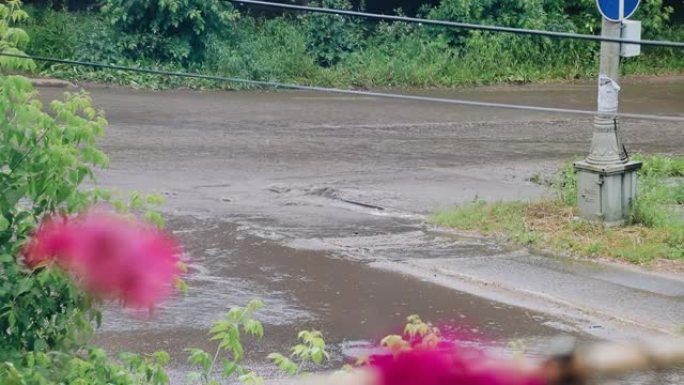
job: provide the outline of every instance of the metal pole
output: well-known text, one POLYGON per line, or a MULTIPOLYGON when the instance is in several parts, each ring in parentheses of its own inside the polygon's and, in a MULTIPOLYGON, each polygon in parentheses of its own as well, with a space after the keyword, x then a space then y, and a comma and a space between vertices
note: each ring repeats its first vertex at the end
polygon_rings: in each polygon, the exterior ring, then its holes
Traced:
MULTIPOLYGON (((620 43, 601 42, 600 67, 598 85, 598 112, 594 122, 594 129, 590 153, 586 160, 587 164, 598 165, 616 165, 628 163, 629 159, 622 143, 619 131, 619 121, 615 115, 618 111, 620 85, 619 87, 620 43)), ((604 18, 602 25, 602 37, 621 38, 621 23, 610 21, 604 18)))
MULTIPOLYGON (((577 173, 578 201, 579 215, 587 219, 600 221, 610 226, 623 224, 628 219, 631 207, 636 196, 636 184, 637 172, 641 166, 640 162, 630 161, 620 136, 618 119, 619 95, 620 43, 603 41, 601 45, 597 113, 594 120, 590 153, 584 161, 574 162, 577 173)), ((604 19, 602 25, 602 36, 609 38, 621 38, 622 24, 604 19)))

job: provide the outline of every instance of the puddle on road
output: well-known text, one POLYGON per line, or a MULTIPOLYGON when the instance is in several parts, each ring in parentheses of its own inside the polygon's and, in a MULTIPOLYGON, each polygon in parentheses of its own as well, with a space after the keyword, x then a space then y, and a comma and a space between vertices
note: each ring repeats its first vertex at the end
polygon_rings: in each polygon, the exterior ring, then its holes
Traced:
POLYGON ((175 298, 159 308, 152 317, 130 314, 113 307, 107 310, 104 324, 97 337, 98 341, 113 350, 148 352, 158 349, 168 350, 180 364, 183 360, 182 350, 187 347, 206 346, 206 329, 231 306, 244 304, 253 298, 262 298, 267 306, 259 315, 266 327, 266 336, 257 350, 285 351, 292 344, 297 330, 311 328, 322 330, 330 343, 338 348, 338 359, 342 356, 341 343, 345 341, 374 341, 389 333, 398 331, 408 315, 417 314, 438 324, 453 325, 462 332, 499 341, 546 338, 556 335, 558 330, 543 324, 554 319, 546 316, 485 300, 401 275, 372 268, 363 263, 327 257, 322 251, 299 250, 278 245, 270 241, 245 235, 233 224, 187 217, 170 219, 170 226, 182 240, 191 259, 191 273, 188 278, 189 292, 187 296, 175 298))
MULTIPOLYGON (((507 343, 515 341, 523 345, 527 354, 539 356, 552 337, 560 334, 564 321, 549 316, 483 299, 410 277, 372 268, 362 262, 329 257, 323 251, 294 249, 245 234, 234 224, 190 217, 172 218, 168 224, 182 240, 191 259, 191 273, 187 280, 191 291, 187 296, 174 299, 160 308, 152 318, 129 314, 113 307, 106 312, 105 323, 95 339, 112 351, 150 352, 161 349, 172 353, 173 361, 170 370, 173 384, 181 383, 182 373, 188 369, 184 349, 189 347, 214 348, 207 340, 207 330, 212 321, 218 318, 231 306, 244 304, 256 297, 263 299, 267 307, 258 314, 265 325, 266 336, 260 341, 246 340, 246 364, 270 378, 277 375, 264 358, 274 351, 286 353, 293 344, 298 330, 315 328, 324 332, 333 357, 329 367, 337 367, 356 356, 366 353, 386 334, 398 332, 409 314, 419 314, 426 320, 448 327, 450 334, 472 336, 473 342, 498 354, 511 353, 507 343)), ((677 384, 679 373, 664 375, 646 374, 617 382, 621 384, 677 384)), ((591 339, 584 335, 578 335, 581 340, 591 339)))

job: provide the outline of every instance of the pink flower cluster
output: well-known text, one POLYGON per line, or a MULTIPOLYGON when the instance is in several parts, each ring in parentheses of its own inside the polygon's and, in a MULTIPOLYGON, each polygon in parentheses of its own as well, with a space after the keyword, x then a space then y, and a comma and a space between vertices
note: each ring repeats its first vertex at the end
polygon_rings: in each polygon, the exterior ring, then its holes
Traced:
POLYGON ((380 385, 544 385, 543 377, 540 372, 523 369, 518 363, 501 359, 495 359, 489 356, 484 352, 475 348, 459 346, 450 342, 444 342, 435 347, 415 347, 396 354, 376 355, 370 358, 370 366, 376 370, 379 375, 380 385))
POLYGON ((171 294, 174 283, 179 278, 180 248, 177 242, 153 226, 116 215, 99 211, 84 214, 73 218, 54 218, 44 221, 24 249, 25 264, 32 269, 53 263, 68 271, 84 289, 94 295, 104 299, 119 299, 127 306, 137 308, 151 308, 171 294))

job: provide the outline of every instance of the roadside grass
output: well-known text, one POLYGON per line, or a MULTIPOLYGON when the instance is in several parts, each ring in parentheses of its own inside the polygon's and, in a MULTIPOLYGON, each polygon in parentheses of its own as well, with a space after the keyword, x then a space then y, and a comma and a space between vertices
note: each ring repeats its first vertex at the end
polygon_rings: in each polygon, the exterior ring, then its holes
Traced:
MULTIPOLYGON (((192 72, 211 75, 329 87, 374 89, 381 88, 448 88, 494 84, 521 84, 537 82, 560 82, 595 78, 598 65, 595 46, 571 41, 559 41, 552 44, 549 40, 482 32, 469 34, 459 43, 453 42, 437 30, 403 23, 381 23, 369 25, 340 25, 330 36, 343 35, 354 41, 361 39, 347 52, 339 53, 339 59, 328 65, 319 64, 320 53, 314 47, 309 19, 286 16, 265 18, 242 15, 230 29, 212 34, 205 40, 206 50, 202 60, 184 64, 143 54, 132 56, 127 44, 135 41, 140 36, 130 36, 118 30, 100 12, 68 12, 37 6, 26 7, 32 18, 24 27, 31 38, 26 51, 35 55, 157 69, 175 72, 192 72)), ((260 87, 222 81, 191 79, 60 64, 38 63, 40 75, 75 81, 90 81, 157 89, 191 88, 202 89, 248 89, 260 87)), ((684 66, 684 53, 676 49, 644 47, 644 54, 624 61, 624 75, 680 75, 684 66)), ((684 26, 677 24, 657 35, 679 42, 684 35, 684 26)), ((325 52, 338 50, 340 44, 323 39, 325 52)))
POLYGON ((645 163, 639 176, 639 194, 627 225, 614 228, 608 228, 599 223, 579 219, 576 215, 576 179, 572 167, 572 163, 568 162, 547 185, 554 194, 553 198, 535 202, 490 202, 478 201, 434 213, 430 219, 435 224, 466 231, 475 231, 485 235, 499 237, 513 244, 551 251, 555 253, 586 257, 609 257, 640 264, 644 264, 661 259, 684 261, 684 163, 684 157, 655 156, 634 156, 645 163))

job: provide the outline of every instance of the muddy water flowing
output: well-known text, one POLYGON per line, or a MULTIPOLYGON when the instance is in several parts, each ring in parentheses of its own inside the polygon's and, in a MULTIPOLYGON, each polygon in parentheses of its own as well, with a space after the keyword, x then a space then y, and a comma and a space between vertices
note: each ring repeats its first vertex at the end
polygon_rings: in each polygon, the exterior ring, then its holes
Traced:
POLYGON ((214 220, 181 217, 172 219, 171 226, 184 242, 191 260, 188 282, 190 289, 189 293, 166 303, 151 317, 126 313, 114 307, 107 312, 98 340, 113 350, 130 349, 141 351, 157 348, 167 349, 182 363, 182 349, 191 346, 210 346, 206 341, 206 333, 212 322, 220 318, 230 306, 246 304, 251 298, 262 298, 267 306, 258 315, 266 326, 266 335, 257 353, 283 349, 294 342, 296 330, 314 328, 324 331, 326 338, 340 354, 359 343, 363 346, 368 341, 376 341, 385 335, 396 332, 410 314, 420 314, 423 318, 450 327, 449 332, 481 338, 483 342, 504 342, 522 339, 532 343, 558 334, 558 329, 552 326, 562 323, 556 318, 485 300, 402 275, 372 268, 361 262, 342 259, 316 251, 304 251, 281 246, 271 241, 243 235, 231 224, 214 220))

